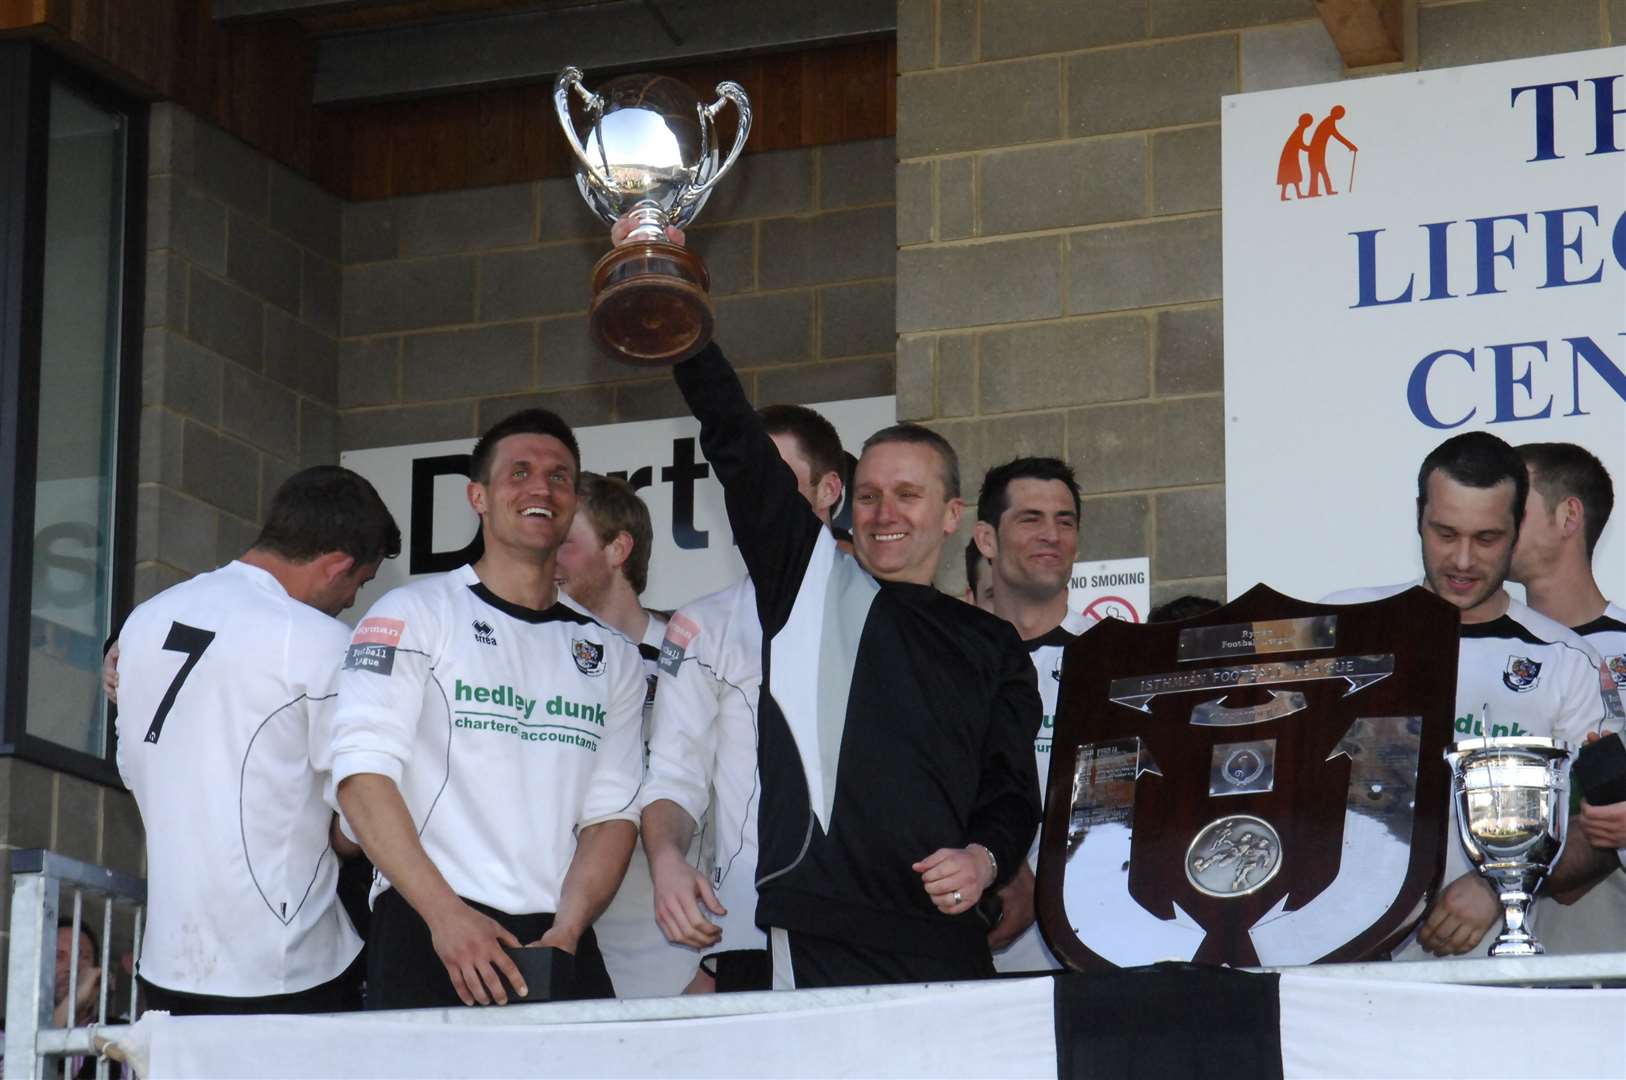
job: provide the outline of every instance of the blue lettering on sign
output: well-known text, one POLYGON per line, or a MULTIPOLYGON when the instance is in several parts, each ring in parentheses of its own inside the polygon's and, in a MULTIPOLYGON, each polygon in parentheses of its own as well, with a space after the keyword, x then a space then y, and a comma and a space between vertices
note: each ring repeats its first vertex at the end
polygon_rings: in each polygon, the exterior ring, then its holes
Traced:
MULTIPOLYGON (((1535 153, 1526 163, 1535 163, 1561 159, 1566 156, 1557 147, 1557 114, 1559 102, 1557 91, 1566 89, 1570 96, 1566 103, 1580 103, 1582 96, 1577 79, 1514 87, 1510 91, 1510 108, 1519 109, 1521 98, 1528 93, 1533 104, 1534 138, 1535 153)), ((1606 76, 1586 78, 1592 90, 1592 147, 1587 156, 1619 152, 1623 149, 1616 137, 1619 118, 1626 113, 1626 107, 1615 107, 1617 84, 1622 77, 1619 73, 1606 76)))
MULTIPOLYGON (((1555 397, 1552 380, 1566 378, 1561 360, 1549 367, 1549 343, 1542 340, 1481 346, 1490 353, 1489 374, 1493 424, 1550 418, 1555 397)), ((1569 410, 1562 415, 1571 417, 1589 414, 1583 406, 1583 384, 1592 380, 1584 373, 1591 372, 1622 401, 1626 403, 1626 370, 1592 337, 1577 336, 1560 339, 1570 349, 1566 384, 1557 385, 1558 394, 1568 389, 1569 410)), ((1483 378, 1476 362, 1476 350, 1446 348, 1426 354, 1413 368, 1407 382, 1407 405, 1414 417, 1427 427, 1444 430, 1460 427, 1476 417, 1479 407, 1470 405, 1463 414, 1442 417, 1431 395, 1436 368, 1442 360, 1455 360, 1471 374, 1483 378)), ((1449 400, 1461 402, 1464 393, 1449 394, 1449 400)))

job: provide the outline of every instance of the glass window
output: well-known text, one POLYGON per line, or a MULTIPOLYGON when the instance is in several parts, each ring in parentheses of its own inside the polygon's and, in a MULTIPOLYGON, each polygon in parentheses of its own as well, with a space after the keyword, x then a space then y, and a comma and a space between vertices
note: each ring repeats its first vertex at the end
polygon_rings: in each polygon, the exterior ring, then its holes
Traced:
POLYGON ((106 711, 100 689, 101 646, 109 635, 113 613, 113 526, 116 504, 125 217, 127 119, 56 80, 50 87, 44 255, 38 382, 37 431, 27 693, 24 731, 60 746, 103 758, 107 740, 106 711))

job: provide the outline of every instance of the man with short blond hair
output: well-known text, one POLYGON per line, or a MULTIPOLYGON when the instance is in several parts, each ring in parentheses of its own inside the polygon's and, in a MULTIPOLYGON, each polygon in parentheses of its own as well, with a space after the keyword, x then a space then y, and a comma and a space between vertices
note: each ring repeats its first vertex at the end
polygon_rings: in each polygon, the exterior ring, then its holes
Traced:
MULTIPOLYGON (((646 686, 641 727, 646 767, 657 684, 657 663, 667 624, 665 618, 641 605, 652 555, 653 527, 649 508, 626 480, 584 470, 578 483, 578 510, 558 557, 557 583, 572 599, 638 647, 646 686)), ((594 928, 618 997, 633 998, 675 996, 683 991, 694 971, 694 955, 685 947, 668 941, 650 916, 653 903, 651 878, 645 852, 641 844, 633 848, 627 874, 594 928)))

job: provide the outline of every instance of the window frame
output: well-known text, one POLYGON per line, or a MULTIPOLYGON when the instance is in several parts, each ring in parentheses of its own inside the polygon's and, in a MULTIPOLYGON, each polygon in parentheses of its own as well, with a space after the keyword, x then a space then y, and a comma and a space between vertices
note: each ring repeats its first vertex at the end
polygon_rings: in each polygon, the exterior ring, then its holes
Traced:
POLYGON ((0 756, 13 756, 110 786, 122 786, 115 766, 114 709, 107 705, 104 750, 100 756, 58 744, 26 731, 34 564, 35 486, 37 478, 46 209, 52 85, 62 85, 125 120, 124 200, 118 330, 111 547, 111 626, 118 627, 132 606, 136 531, 146 253, 145 248, 148 106, 34 42, 0 42, 0 541, 0 609, 6 612, 0 655, 0 756))

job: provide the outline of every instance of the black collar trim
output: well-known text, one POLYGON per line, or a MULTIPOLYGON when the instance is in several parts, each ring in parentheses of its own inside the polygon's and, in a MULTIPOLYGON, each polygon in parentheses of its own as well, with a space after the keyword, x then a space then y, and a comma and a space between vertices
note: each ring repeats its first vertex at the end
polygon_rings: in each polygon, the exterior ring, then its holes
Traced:
POLYGON ((1626 624, 1605 614, 1583 625, 1572 628, 1576 634, 1583 637, 1593 634, 1612 631, 1619 632, 1626 632, 1626 624))
POLYGON ((494 593, 481 581, 468 585, 469 590, 482 601, 514 619, 531 624, 539 624, 557 621, 586 625, 594 620, 556 600, 552 606, 544 610, 533 609, 505 600, 494 593))
POLYGON ((1460 627, 1460 636, 1464 638, 1515 639, 1536 645, 1546 645, 1555 644, 1541 638, 1506 614, 1484 623, 1465 624, 1460 627))
POLYGON ((1063 626, 1059 624, 1040 636, 1026 640, 1024 644, 1030 652, 1035 652, 1041 648, 1048 646, 1065 646, 1078 639, 1079 635, 1071 633, 1063 626))

